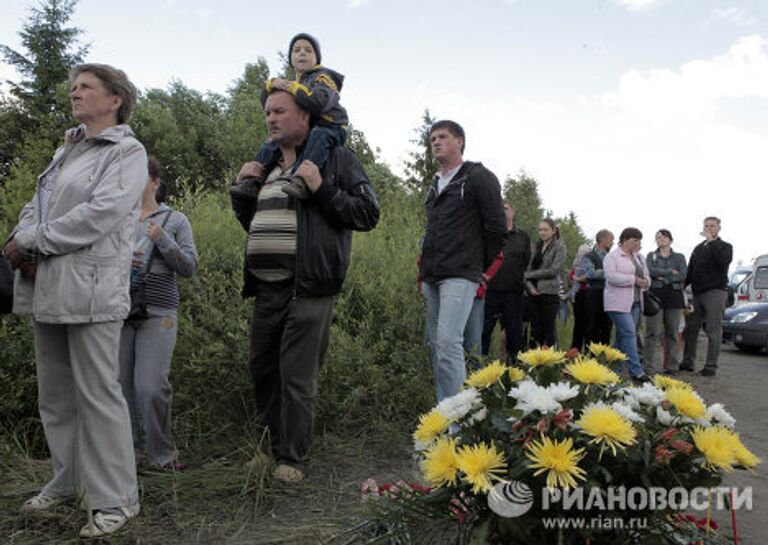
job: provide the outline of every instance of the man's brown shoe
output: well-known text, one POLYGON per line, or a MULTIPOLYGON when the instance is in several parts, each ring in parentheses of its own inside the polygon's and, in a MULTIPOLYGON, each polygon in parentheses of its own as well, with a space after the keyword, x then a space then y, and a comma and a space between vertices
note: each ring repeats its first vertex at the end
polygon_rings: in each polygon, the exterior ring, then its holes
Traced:
POLYGON ((273 477, 278 480, 286 483, 293 484, 300 482, 305 478, 305 474, 299 469, 288 464, 280 463, 275 468, 273 472, 273 477))

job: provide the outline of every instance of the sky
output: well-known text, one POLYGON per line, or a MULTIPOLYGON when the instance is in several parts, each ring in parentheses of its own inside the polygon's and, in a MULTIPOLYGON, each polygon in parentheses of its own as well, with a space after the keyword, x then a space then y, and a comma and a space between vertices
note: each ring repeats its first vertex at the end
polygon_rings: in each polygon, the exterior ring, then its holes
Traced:
MULTIPOLYGON (((544 206, 560 217, 573 210, 588 237, 603 227, 618 233, 626 226, 639 227, 645 235, 644 250, 652 250, 654 233, 661 227, 672 231, 675 249, 688 255, 699 241, 703 217, 711 215, 722 217, 722 238, 734 245, 734 265, 768 252, 765 222, 768 197, 768 2, 760 0, 329 0, 318 1, 168 0, 81 0, 71 23, 85 30, 83 40, 92 44, 87 60, 112 64, 125 70, 140 88, 166 87, 174 78, 197 90, 225 93, 247 64, 263 56, 275 73, 280 67, 278 51, 286 51, 291 36, 306 31, 320 39, 323 64, 346 75, 342 98, 353 125, 362 131, 381 159, 400 175, 425 108, 435 117, 453 119, 463 126, 467 134, 465 159, 483 162, 502 180, 523 170, 537 179, 544 206)), ((0 10, 0 42, 19 49, 18 31, 28 12, 29 0, 3 0, 0 10)), ((10 66, 0 63, 0 80, 17 78, 10 66)))

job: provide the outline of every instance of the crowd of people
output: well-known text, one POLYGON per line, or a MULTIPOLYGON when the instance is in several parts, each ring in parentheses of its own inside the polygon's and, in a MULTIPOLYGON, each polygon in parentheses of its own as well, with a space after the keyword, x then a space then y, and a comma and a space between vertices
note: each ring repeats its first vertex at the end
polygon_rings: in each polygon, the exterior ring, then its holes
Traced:
MULTIPOLYGON (((20 508, 30 515, 76 499, 92 515, 79 534, 89 539, 114 533, 140 512, 136 466, 145 454, 152 466, 175 471, 185 468, 172 439, 172 391, 169 374, 177 334, 178 276, 192 277, 199 263, 188 218, 167 206, 159 162, 149 157, 127 124, 138 93, 123 71, 104 64, 83 64, 74 68, 70 77, 72 114, 81 125, 68 131, 4 246, 4 254, 15 270, 14 312, 33 315, 40 415, 51 456, 54 477, 20 508)), ((314 37, 301 33, 291 40, 288 55, 295 79, 271 79, 262 96, 269 138, 253 160, 244 164, 230 189, 233 213, 247 234, 243 296, 253 298, 249 364, 259 418, 269 433, 274 478, 291 483, 302 481, 313 436, 319 374, 329 342, 334 301, 344 282, 350 259, 352 232, 372 230, 379 220, 379 204, 359 160, 343 143, 347 114, 338 101, 343 76, 320 65, 320 44, 314 37)), ((567 286, 566 250, 553 219, 542 218, 535 242, 515 224, 515 203, 503 202, 498 178, 480 163, 463 160, 466 134, 457 122, 443 119, 430 128, 431 151, 440 168, 426 198, 427 229, 422 240, 419 273, 426 310, 425 339, 430 352, 438 401, 457 393, 466 379, 467 365, 479 365, 489 353, 494 329, 501 322, 504 353, 511 362, 525 346, 559 346, 555 324, 567 286)), ((720 220, 706 218, 703 243, 696 247, 689 262, 671 249, 672 233, 662 228, 656 235, 657 249, 644 257, 640 252, 642 233, 631 226, 623 230, 614 249, 612 232, 600 230, 593 248, 585 248, 572 270, 575 321, 573 346, 610 341, 613 323, 617 346, 627 354, 630 377, 641 384, 656 367, 656 339, 664 332, 666 373, 693 369, 699 327, 703 324, 710 341, 704 375, 716 374, 730 245, 719 239, 720 220), (662 309, 647 320, 644 352, 639 347, 638 323, 648 292, 662 309), (686 304, 684 288, 692 285, 692 313, 686 315, 685 357, 680 361, 676 333, 686 304)))
POLYGON ((500 193, 499 181, 481 165, 462 160, 466 134, 456 122, 441 121, 433 125, 431 133, 433 156, 441 167, 427 197, 427 224, 419 266, 426 305, 425 336, 432 358, 438 401, 458 393, 466 375, 466 357, 473 361, 465 338, 482 338, 481 353, 489 355, 494 328, 500 321, 503 335, 502 351, 511 363, 523 347, 566 347, 566 343, 557 339, 557 318, 567 292, 573 301, 574 323, 571 347, 581 351, 591 343, 609 344, 615 329, 615 346, 626 354, 629 377, 638 385, 651 380, 650 375, 660 371, 670 375, 694 369, 699 331, 703 324, 709 340, 706 364, 699 374, 715 377, 722 332, 722 315, 725 307, 728 268, 732 258, 732 246, 719 238, 720 219, 707 216, 702 233, 705 240, 695 248, 688 265, 683 255, 672 250, 672 234, 665 228, 656 232, 656 249, 645 256, 641 251, 643 233, 633 226, 622 229, 615 249, 613 232, 603 228, 596 234, 594 247, 581 247, 570 271, 566 271, 566 248, 560 240, 558 227, 552 218, 543 218, 538 226, 538 240, 532 245, 528 234, 516 227, 514 203, 493 201, 500 193), (685 308, 685 355, 681 364, 679 334, 685 308), (656 364, 659 344, 663 345, 664 369, 656 364), (484 316, 481 327, 472 317, 480 311, 484 316), (640 326, 643 315, 646 321, 644 338, 640 326), (503 218, 506 237, 499 238, 503 218), (498 252, 503 264, 497 266, 494 260, 498 252), (477 292, 485 292, 485 300, 476 298, 477 292), (693 293, 689 297, 684 291, 689 285, 693 293))

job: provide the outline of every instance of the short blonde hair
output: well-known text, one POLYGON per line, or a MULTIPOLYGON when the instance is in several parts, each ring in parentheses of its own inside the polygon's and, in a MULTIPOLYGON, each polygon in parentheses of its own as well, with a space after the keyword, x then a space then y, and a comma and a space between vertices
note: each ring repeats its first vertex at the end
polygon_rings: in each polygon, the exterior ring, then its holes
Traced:
POLYGON ((112 95, 118 96, 122 99, 122 103, 117 113, 117 120, 119 124, 127 123, 130 118, 133 109, 137 101, 138 93, 137 89, 130 81, 125 73, 121 70, 105 64, 90 63, 88 64, 81 64, 73 67, 69 75, 71 85, 80 73, 90 73, 97 77, 104 85, 106 90, 112 95))

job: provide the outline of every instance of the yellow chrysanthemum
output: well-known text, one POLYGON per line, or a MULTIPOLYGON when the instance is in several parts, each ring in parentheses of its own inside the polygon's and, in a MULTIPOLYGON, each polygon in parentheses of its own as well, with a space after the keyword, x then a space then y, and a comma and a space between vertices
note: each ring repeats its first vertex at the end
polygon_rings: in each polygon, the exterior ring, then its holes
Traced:
POLYGON ((601 343, 593 343, 588 346, 589 351, 596 357, 602 356, 604 361, 607 363, 612 363, 620 361, 624 361, 628 359, 624 353, 617 349, 601 343))
POLYGON ((761 463, 760 458, 750 451, 741 441, 738 435, 729 431, 732 437, 732 448, 735 457, 738 463, 739 464, 750 469, 755 467, 761 463))
POLYGON ((581 417, 576 423, 582 432, 593 437, 592 443, 602 443, 608 446, 615 456, 617 446, 622 448, 635 443, 636 433, 630 421, 608 406, 590 406, 582 413, 581 417))
POLYGON ((549 366, 563 363, 566 359, 566 353, 549 348, 540 348, 538 349, 532 349, 518 354, 518 359, 524 363, 532 367, 549 366))
POLYGON ((520 381, 526 377, 526 373, 521 369, 517 367, 510 367, 508 372, 510 380, 514 382, 520 381))
POLYGON ((484 443, 480 443, 476 445, 463 446, 458 452, 458 466, 463 475, 462 480, 471 485, 473 493, 487 492, 492 486, 492 480, 501 480, 501 476, 507 472, 506 462, 503 453, 497 450, 493 444, 489 446, 484 443))
POLYGON ((621 382, 619 376, 607 367, 592 359, 580 359, 566 366, 566 369, 575 380, 584 384, 595 384, 602 385, 621 382))
POLYGON ((431 442, 438 436, 446 431, 451 424, 450 420, 437 409, 434 409, 428 413, 420 416, 420 421, 418 426, 413 434, 413 438, 417 441, 427 444, 431 442))
POLYGON ((693 419, 699 419, 706 416, 706 406, 699 396, 689 387, 681 387, 674 386, 666 388, 665 395, 667 400, 671 402, 680 414, 693 419))
POLYGON ((653 379, 654 385, 658 388, 664 390, 675 387, 692 390, 692 386, 688 383, 668 376, 662 375, 655 375, 653 379))
POLYGON ((547 487, 551 489, 559 486, 566 489, 577 486, 576 479, 586 480, 586 471, 579 467, 578 462, 585 456, 584 449, 573 449, 573 438, 567 438, 562 441, 552 440, 548 437, 543 436, 541 442, 533 441, 528 444, 526 456, 534 463, 529 464, 528 468, 537 469, 535 476, 547 471, 547 487))
POLYGON ((456 450, 456 440, 448 437, 443 437, 438 440, 433 447, 426 452, 425 457, 422 463, 422 468, 425 478, 432 486, 439 487, 443 486, 447 484, 455 485, 457 480, 458 462, 458 454, 456 450))
POLYGON ((734 447, 733 435, 727 428, 720 426, 713 426, 708 428, 696 427, 691 433, 692 438, 696 448, 704 454, 705 458, 704 466, 710 469, 721 469, 727 471, 731 471, 734 464, 738 463, 734 447))
POLYGON ((496 360, 483 367, 473 372, 466 380, 466 384, 477 389, 484 389, 498 382, 508 369, 509 368, 498 360, 496 360))

